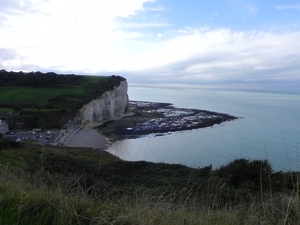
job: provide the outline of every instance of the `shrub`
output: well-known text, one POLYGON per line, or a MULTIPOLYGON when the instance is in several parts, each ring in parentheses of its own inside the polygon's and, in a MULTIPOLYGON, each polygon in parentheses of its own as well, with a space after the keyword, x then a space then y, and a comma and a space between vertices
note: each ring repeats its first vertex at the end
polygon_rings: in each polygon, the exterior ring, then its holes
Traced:
POLYGON ((227 165, 221 167, 215 172, 217 176, 226 180, 227 183, 237 188, 246 185, 250 188, 255 189, 260 189, 262 184, 264 188, 267 187, 269 177, 272 170, 271 166, 267 160, 255 160, 251 161, 244 159, 237 159, 227 165))

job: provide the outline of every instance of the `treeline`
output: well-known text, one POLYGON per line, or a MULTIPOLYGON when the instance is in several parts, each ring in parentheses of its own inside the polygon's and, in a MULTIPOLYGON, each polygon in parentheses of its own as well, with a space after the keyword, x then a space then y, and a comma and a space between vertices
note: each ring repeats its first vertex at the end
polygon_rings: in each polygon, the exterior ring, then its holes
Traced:
POLYGON ((79 85, 83 84, 86 80, 85 76, 83 76, 71 74, 65 75, 67 74, 61 74, 59 75, 53 72, 41 73, 43 72, 36 71, 38 72, 33 72, 25 73, 21 71, 19 72, 15 72, 11 71, 9 72, 5 70, 0 70, 0 86, 42 86, 68 84, 75 85, 79 85))

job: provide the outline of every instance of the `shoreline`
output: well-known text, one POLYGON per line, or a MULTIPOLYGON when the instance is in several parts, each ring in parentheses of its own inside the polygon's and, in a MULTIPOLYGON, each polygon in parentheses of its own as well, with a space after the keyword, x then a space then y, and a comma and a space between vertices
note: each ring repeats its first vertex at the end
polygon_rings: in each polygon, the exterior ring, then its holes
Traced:
POLYGON ((161 136, 170 134, 173 132, 178 132, 209 127, 241 118, 227 114, 204 110, 196 109, 179 108, 175 107, 170 103, 162 103, 142 101, 130 101, 130 106, 131 112, 118 120, 107 121, 97 127, 108 137, 112 137, 116 140, 133 139, 152 134, 161 136))
POLYGON ((123 117, 108 121, 104 121, 98 124, 97 123, 91 124, 85 127, 81 126, 77 126, 69 128, 60 140, 58 146, 89 148, 103 150, 107 150, 116 140, 132 139, 155 133, 155 136, 167 135, 173 132, 177 132, 214 126, 214 125, 238 119, 238 117, 232 116, 227 114, 195 109, 176 108, 171 103, 162 103, 139 101, 130 101, 130 110, 123 117))
POLYGON ((66 133, 62 139, 59 144, 60 146, 69 147, 86 148, 90 148, 100 150, 106 150, 111 144, 108 138, 95 129, 93 128, 83 127, 79 127, 72 130, 67 130, 66 133))

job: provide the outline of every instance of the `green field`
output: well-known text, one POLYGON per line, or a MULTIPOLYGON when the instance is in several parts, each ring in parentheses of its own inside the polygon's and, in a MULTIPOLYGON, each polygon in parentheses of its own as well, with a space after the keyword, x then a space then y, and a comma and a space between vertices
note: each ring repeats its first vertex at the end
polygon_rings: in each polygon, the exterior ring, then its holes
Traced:
POLYGON ((86 96, 84 95, 97 91, 97 87, 99 82, 103 82, 107 81, 110 77, 96 76, 85 76, 85 82, 80 85, 76 85, 60 84, 53 87, 41 86, 33 86, 35 87, 27 86, 1 86, 0 105, 6 104, 11 106, 18 105, 27 105, 40 104, 42 107, 49 103, 49 99, 51 99, 61 95, 69 96, 73 98, 78 98, 78 100, 83 100, 86 96))
POLYGON ((8 112, 13 112, 13 109, 11 108, 0 108, 0 113, 3 112, 3 113, 8 112))
POLYGON ((69 86, 65 86, 60 88, 52 88, 44 87, 46 88, 37 87, 39 88, 33 87, 19 87, 13 86, 5 87, 1 87, 1 91, 0 100, 1 104, 14 105, 29 105, 40 104, 42 107, 48 105, 48 100, 55 97, 59 95, 65 95, 72 96, 80 98, 85 94, 85 90, 83 86, 69 86))
POLYGON ((125 79, 117 76, 105 77, 107 76, 86 76, 42 74, 38 73, 38 75, 34 74, 33 75, 12 73, 2 71, 2 79, 7 81, 7 83, 1 82, 0 111, 3 119, 7 119, 13 122, 10 122, 11 129, 21 129, 14 127, 14 121, 22 121, 24 129, 29 129, 35 127, 46 128, 60 128, 70 119, 75 116, 77 111, 82 107, 82 105, 103 94, 105 91, 113 89, 114 86, 118 86, 121 80, 125 79), (29 85, 25 85, 22 83, 15 82, 15 80, 28 80, 32 79, 32 76, 39 80, 39 84, 29 85), (10 113, 15 112, 14 116, 5 117, 5 113, 10 113), (52 76, 51 84, 47 79, 52 76), (11 77, 13 76, 17 76, 13 79, 11 77))

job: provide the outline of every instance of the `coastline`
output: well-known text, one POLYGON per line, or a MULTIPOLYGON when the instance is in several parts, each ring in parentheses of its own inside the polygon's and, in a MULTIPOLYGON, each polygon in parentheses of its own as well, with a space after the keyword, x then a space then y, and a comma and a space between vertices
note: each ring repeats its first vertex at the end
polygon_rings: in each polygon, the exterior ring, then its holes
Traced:
POLYGON ((226 114, 203 110, 193 109, 177 108, 169 103, 162 103, 139 101, 130 101, 130 110, 122 117, 115 120, 106 121, 99 124, 91 124, 85 127, 79 126, 69 128, 60 139, 59 144, 60 146, 73 147, 92 148, 94 149, 105 150, 112 144, 113 140, 119 140, 137 138, 151 134, 160 135, 166 135, 175 132, 186 130, 196 129, 208 127, 228 121, 234 120, 239 118, 226 114), (99 131, 99 127, 102 132, 99 131))
POLYGON ((118 140, 139 138, 140 137, 152 134, 160 136, 169 134, 173 132, 178 132, 209 127, 226 122, 238 119, 243 117, 238 117, 227 114, 204 110, 183 108, 174 107, 172 103, 162 103, 142 101, 129 101, 131 113, 125 115, 117 120, 107 121, 98 127, 107 137, 111 137, 118 140))
POLYGON ((69 147, 89 148, 101 150, 105 150, 109 147, 110 143, 108 138, 100 133, 100 132, 93 128, 81 127, 75 128, 77 129, 67 131, 63 138, 60 145, 62 146, 69 147))

